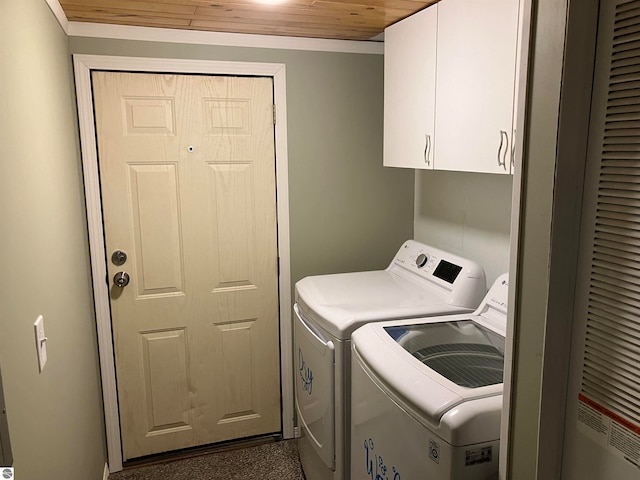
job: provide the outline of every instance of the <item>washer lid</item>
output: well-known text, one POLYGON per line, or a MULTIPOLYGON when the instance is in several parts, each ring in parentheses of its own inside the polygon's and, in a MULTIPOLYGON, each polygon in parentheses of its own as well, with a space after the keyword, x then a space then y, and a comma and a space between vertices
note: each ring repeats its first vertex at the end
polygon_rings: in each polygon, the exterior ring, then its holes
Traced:
POLYGON ((502 373, 498 359, 504 350, 504 337, 479 316, 467 314, 368 324, 357 330, 352 337, 354 350, 380 384, 393 393, 394 397, 425 424, 438 426, 445 413, 470 401, 502 394, 502 373), (468 356, 475 355, 471 360, 477 360, 479 353, 489 359, 484 368, 471 371, 469 365, 473 363, 468 356))
POLYGON ((470 319, 461 319, 454 321, 405 325, 386 326, 382 329, 395 340, 403 349, 429 368, 459 386, 470 388, 475 388, 503 383, 504 357, 505 341, 504 337, 470 319))
POLYGON ((448 299, 438 289, 431 287, 425 282, 420 282, 387 270, 379 271, 359 272, 306 277, 296 283, 296 301, 303 315, 338 339, 348 339, 355 329, 367 322, 393 319, 467 312, 471 309, 446 303, 448 299))

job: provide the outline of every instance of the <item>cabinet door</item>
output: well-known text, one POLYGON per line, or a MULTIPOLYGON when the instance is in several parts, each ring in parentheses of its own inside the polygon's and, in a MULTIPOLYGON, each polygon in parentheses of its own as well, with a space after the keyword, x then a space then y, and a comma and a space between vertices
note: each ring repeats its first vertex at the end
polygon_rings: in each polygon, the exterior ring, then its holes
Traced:
POLYGON ((519 0, 443 0, 438 5, 438 34, 435 151, 435 169, 454 170, 495 173, 510 173, 518 20, 519 0))
POLYGON ((384 166, 416 168, 433 168, 434 136, 435 86, 437 4, 407 18, 385 30, 384 143, 384 166))

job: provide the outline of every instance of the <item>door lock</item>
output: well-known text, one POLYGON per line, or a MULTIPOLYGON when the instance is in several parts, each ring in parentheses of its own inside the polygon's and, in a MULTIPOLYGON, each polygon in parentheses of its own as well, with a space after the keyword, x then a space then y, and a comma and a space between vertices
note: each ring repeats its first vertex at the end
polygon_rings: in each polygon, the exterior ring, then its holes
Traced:
POLYGON ((115 285, 120 288, 122 288, 128 285, 130 280, 130 277, 128 273, 124 272, 117 272, 114 276, 113 280, 115 285))
POLYGON ((126 262, 128 257, 127 256, 126 252, 125 252, 121 250, 115 250, 112 255, 111 259, 113 264, 117 266, 121 266, 122 265, 126 262))

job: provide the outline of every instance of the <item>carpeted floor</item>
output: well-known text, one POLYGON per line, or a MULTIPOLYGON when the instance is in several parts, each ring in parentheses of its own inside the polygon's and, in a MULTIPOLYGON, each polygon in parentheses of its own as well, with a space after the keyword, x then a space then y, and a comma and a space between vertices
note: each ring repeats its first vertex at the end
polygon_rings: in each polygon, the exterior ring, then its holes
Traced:
POLYGON ((268 443, 251 447, 208 454, 146 466, 132 468, 110 475, 108 480, 259 480, 305 480, 301 468, 295 439, 268 443))

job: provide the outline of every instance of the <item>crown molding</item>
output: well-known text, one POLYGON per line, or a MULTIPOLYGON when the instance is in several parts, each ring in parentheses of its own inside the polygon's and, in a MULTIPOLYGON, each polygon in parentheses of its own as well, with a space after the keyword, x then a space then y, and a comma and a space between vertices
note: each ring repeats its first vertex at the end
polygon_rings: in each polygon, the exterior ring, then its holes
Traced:
MULTIPOLYGON (((376 41, 357 41, 264 35, 185 30, 160 28, 78 22, 68 22, 68 27, 66 31, 70 37, 84 37, 174 43, 219 46, 260 48, 348 53, 383 55, 384 51, 384 43, 376 41)), ((46 0, 57 4, 59 0, 46 0)))
POLYGON ((54 15, 64 32, 68 35, 69 22, 58 0, 45 0, 51 11, 54 15))
POLYGON ((79 22, 69 22, 58 0, 45 0, 64 32, 69 36, 174 43, 220 46, 259 48, 366 54, 373 54, 382 55, 384 51, 384 45, 379 36, 371 41, 357 41, 264 35, 186 30, 79 22))

